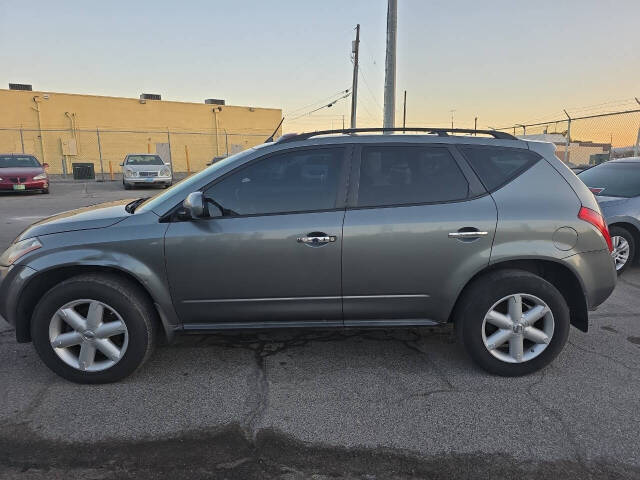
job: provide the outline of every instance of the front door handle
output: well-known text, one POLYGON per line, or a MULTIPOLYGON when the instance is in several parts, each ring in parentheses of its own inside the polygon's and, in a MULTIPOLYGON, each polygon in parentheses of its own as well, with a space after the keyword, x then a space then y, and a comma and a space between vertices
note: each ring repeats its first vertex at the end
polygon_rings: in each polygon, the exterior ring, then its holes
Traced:
POLYGON ((332 235, 322 234, 310 234, 307 236, 298 237, 297 240, 298 243, 303 243, 309 245, 321 245, 334 242, 336 241, 336 236, 332 235))
POLYGON ((475 231, 464 231, 452 232, 448 234, 449 239, 450 238, 460 238, 464 239, 475 238, 488 235, 488 231, 477 231, 473 230, 475 231))

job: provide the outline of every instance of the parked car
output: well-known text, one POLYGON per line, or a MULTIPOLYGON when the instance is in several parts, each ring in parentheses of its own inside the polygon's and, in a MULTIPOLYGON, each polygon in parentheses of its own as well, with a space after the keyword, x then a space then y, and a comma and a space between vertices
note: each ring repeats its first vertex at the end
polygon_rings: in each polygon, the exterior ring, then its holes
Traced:
POLYGON ((35 156, 27 154, 19 154, 12 153, 8 154, 0 154, 0 191, 11 191, 15 192, 32 191, 39 191, 43 193, 48 194, 50 190, 49 181, 45 168, 49 168, 47 162, 41 165, 35 156))
POLYGON ((159 338, 169 341, 178 333, 245 329, 433 326, 454 322, 462 345, 477 364, 495 375, 524 375, 544 367, 563 349, 571 326, 588 331, 588 311, 602 303, 614 289, 616 278, 609 233, 593 194, 554 154, 553 144, 519 140, 502 132, 480 132, 494 137, 452 135, 466 130, 428 130, 422 135, 372 135, 365 131, 321 132, 284 137, 226 158, 149 199, 113 202, 53 216, 26 229, 0 258, 0 312, 15 328, 18 342, 32 341, 42 360, 57 374, 74 382, 97 383, 114 381, 129 375, 146 360, 159 338))
POLYGON ((640 243, 640 157, 630 157, 610 161, 583 172, 579 176, 596 196, 609 227, 614 248, 612 253, 618 273, 622 273, 626 268, 637 260, 636 250, 640 243))
POLYGON ((135 185, 160 185, 166 188, 172 185, 172 171, 169 163, 165 163, 159 155, 155 154, 128 154, 121 165, 123 168, 123 185, 125 189, 129 189, 135 185))
POLYGON ((205 164, 208 166, 209 166, 225 158, 227 158, 227 155, 220 155, 218 156, 214 156, 210 161, 205 164))
POLYGON ((575 165, 577 166, 572 166, 570 167, 571 169, 574 173, 578 174, 589 169, 593 167, 592 165, 575 165))

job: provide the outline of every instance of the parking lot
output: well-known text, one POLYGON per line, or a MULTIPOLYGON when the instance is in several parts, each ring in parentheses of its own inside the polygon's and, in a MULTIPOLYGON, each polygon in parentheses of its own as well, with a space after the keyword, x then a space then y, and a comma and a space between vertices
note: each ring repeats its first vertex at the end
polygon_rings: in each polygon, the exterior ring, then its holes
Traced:
MULTIPOLYGON (((30 344, 16 344, 13 331, 0 319, 0 477, 43 478, 192 478, 422 478, 431 476, 454 478, 640 478, 640 268, 635 267, 624 273, 612 297, 593 314, 588 335, 572 328, 567 346, 550 368, 524 378, 495 378, 474 367, 457 343, 451 329, 350 330, 334 331, 305 330, 179 337, 173 345, 159 347, 144 368, 118 384, 94 386, 72 384, 56 376, 43 365, 30 344)), ((51 195, 5 195, 0 197, 0 249, 4 249, 23 228, 41 218, 60 211, 121 198, 135 198, 156 193, 142 190, 125 191, 120 183, 53 183, 51 195)))

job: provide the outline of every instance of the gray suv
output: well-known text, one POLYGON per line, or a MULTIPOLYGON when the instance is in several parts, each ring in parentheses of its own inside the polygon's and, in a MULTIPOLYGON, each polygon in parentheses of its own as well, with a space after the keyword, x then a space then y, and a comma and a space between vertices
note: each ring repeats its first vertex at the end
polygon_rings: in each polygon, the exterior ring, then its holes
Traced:
POLYGON ((616 280, 609 233, 592 192, 555 156, 552 144, 524 141, 496 131, 479 132, 487 136, 460 135, 464 130, 420 129, 422 135, 372 134, 373 129, 289 135, 222 160, 151 198, 108 203, 52 216, 27 228, 0 258, 0 312, 15 328, 18 343, 31 341, 43 361, 56 373, 74 382, 95 383, 115 381, 132 373, 147 359, 158 340, 170 340, 178 333, 295 327, 342 328, 432 326, 453 322, 466 351, 479 366, 496 375, 513 376, 534 372, 549 363, 563 348, 571 326, 588 331, 588 313, 612 293, 616 280))

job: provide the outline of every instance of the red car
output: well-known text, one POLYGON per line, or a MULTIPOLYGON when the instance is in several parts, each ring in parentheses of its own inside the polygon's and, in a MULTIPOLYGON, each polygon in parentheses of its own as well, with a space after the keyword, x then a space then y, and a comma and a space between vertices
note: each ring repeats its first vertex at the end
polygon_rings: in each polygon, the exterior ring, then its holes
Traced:
POLYGON ((48 166, 47 162, 41 165, 34 156, 26 154, 0 154, 0 191, 32 191, 36 190, 49 194, 49 180, 45 170, 48 166))

